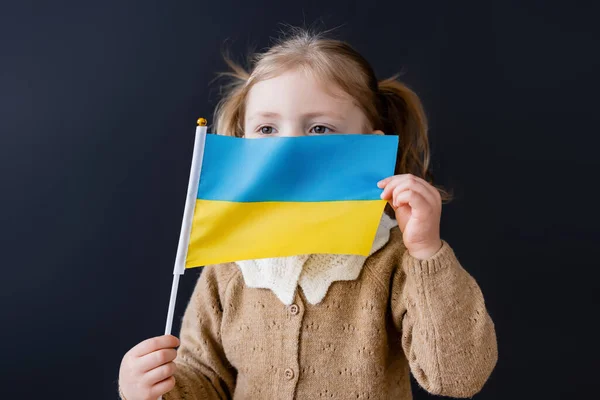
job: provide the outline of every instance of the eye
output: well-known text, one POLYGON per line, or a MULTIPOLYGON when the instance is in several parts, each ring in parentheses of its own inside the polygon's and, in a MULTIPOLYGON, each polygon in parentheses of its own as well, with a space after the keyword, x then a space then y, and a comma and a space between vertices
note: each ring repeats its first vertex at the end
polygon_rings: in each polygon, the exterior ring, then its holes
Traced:
POLYGON ((259 128, 260 133, 262 134, 269 135, 273 133, 274 133, 275 129, 273 127, 269 126, 263 126, 259 128))
POLYGON ((316 125, 308 132, 312 133, 321 134, 331 133, 332 131, 333 130, 329 128, 322 125, 316 125))

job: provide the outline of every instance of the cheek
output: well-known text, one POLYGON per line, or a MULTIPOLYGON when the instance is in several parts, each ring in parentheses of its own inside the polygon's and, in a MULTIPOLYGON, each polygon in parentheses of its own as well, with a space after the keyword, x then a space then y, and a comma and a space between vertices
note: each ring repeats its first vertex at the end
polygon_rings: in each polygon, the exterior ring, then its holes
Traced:
POLYGON ((354 132, 362 134, 369 134, 373 132, 373 128, 370 122, 365 118, 361 118, 359 121, 355 121, 356 126, 357 128, 354 132))

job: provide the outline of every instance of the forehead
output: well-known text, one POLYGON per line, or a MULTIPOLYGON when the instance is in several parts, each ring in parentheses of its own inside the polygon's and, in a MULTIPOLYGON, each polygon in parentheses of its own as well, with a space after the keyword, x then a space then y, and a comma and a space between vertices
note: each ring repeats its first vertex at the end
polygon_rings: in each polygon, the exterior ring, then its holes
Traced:
POLYGON ((291 70, 283 73, 275 77, 258 82, 251 88, 246 101, 246 115, 250 116, 253 112, 290 112, 294 110, 304 113, 330 111, 337 114, 356 111, 356 107, 351 96, 335 86, 327 83, 301 70, 291 70))

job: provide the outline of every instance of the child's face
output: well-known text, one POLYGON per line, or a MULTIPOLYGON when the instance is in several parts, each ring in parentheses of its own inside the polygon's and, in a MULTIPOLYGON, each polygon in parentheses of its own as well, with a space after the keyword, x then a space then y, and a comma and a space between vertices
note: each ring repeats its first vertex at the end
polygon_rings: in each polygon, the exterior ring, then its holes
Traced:
POLYGON ((382 135, 382 131, 372 131, 366 116, 354 102, 350 96, 333 87, 325 87, 317 80, 308 76, 304 72, 292 70, 274 78, 259 82, 252 87, 247 98, 244 125, 245 137, 252 138, 274 136, 295 136, 342 133, 358 134, 371 132, 382 135), (335 97, 331 92, 335 90, 335 97))

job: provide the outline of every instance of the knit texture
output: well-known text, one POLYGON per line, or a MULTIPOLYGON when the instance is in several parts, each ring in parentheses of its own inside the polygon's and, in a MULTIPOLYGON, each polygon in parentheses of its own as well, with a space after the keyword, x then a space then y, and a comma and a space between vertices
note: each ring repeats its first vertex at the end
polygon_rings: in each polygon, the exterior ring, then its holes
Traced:
POLYGON ((494 325, 486 309, 482 293, 476 282, 460 264, 448 243, 443 240, 441 249, 427 260, 419 260, 410 255, 403 244, 400 230, 396 227, 391 230, 388 243, 369 257, 355 281, 333 281, 323 301, 315 305, 308 303, 303 291, 295 291, 293 305, 285 306, 270 289, 247 288, 238 265, 231 263, 204 267, 184 314, 176 363, 176 387, 164 396, 164 400, 243 399, 411 399, 410 372, 424 389, 433 394, 455 397, 470 397, 480 391, 497 363, 497 343, 494 325))
MULTIPOLYGON (((312 254, 287 257, 268 258, 240 261, 236 262, 242 272, 246 286, 252 288, 263 288, 270 289, 284 304, 289 305, 293 302, 297 286, 301 287, 308 302, 312 304, 318 304, 325 296, 331 284, 336 281, 345 280, 354 280, 358 277, 367 257, 359 255, 335 254, 312 254)), ((398 224, 384 212, 380 221, 369 255, 383 247, 389 239, 391 229, 398 224)))

